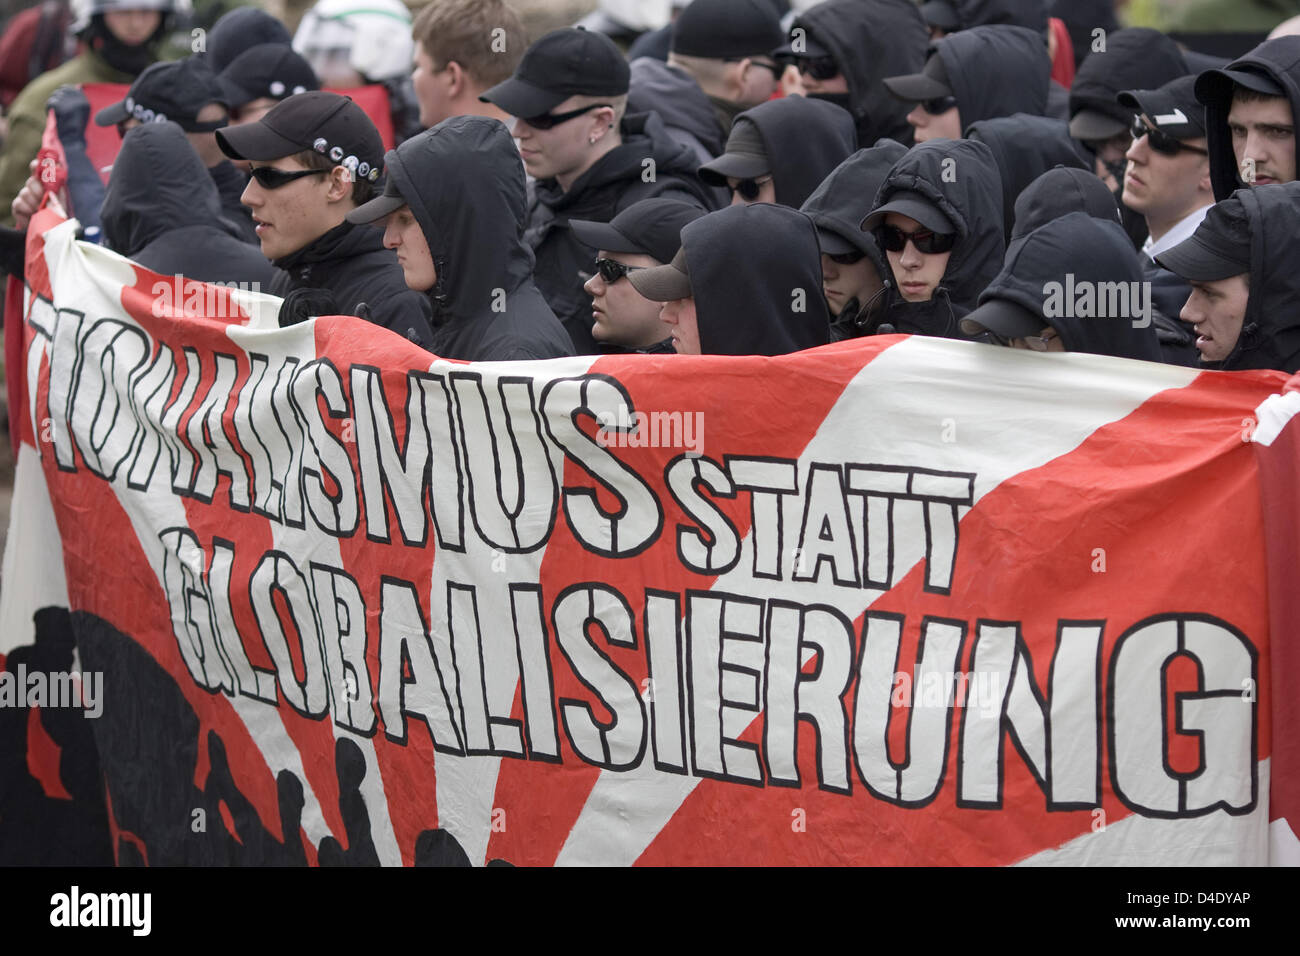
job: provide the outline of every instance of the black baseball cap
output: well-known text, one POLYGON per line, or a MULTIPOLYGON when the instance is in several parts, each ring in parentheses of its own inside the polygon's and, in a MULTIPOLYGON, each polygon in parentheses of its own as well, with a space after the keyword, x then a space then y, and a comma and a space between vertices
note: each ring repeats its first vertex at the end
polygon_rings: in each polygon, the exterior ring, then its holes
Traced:
POLYGON ((765 175, 771 171, 771 165, 762 136, 757 125, 743 115, 736 117, 722 155, 701 166, 698 171, 699 178, 709 186, 722 187, 727 186, 727 178, 750 179, 765 175))
POLYGON ((950 32, 958 31, 961 26, 960 16, 952 3, 947 0, 931 0, 920 5, 920 11, 923 19, 928 26, 950 32))
POLYGON ((694 0, 679 16, 672 26, 671 51, 680 55, 715 59, 740 58, 768 54, 783 41, 784 35, 774 6, 766 0, 694 0))
POLYGON ((313 91, 291 96, 276 105, 258 121, 217 131, 217 142, 226 155, 237 160, 272 161, 309 149, 328 157, 334 164, 346 167, 359 179, 373 183, 380 179, 385 151, 378 130, 361 107, 348 97, 325 91, 313 91))
POLYGON ((621 96, 629 91, 630 72, 627 62, 613 41, 603 34, 578 28, 564 28, 544 35, 526 50, 513 76, 483 93, 478 99, 494 104, 512 116, 526 119, 548 113, 566 99, 575 95, 600 96, 621 96))
POLYGON ((260 98, 284 99, 288 96, 321 89, 319 82, 309 63, 289 46, 279 43, 264 43, 249 48, 238 55, 218 76, 229 106, 236 109, 260 98))
POLYGON ((1197 77, 1195 91, 1198 101, 1205 105, 1213 105, 1231 100, 1235 88, 1240 87, 1266 95, 1284 97, 1288 94, 1278 81, 1260 67, 1250 64, 1238 65, 1232 64, 1229 68, 1208 70, 1197 77))
POLYGON ((201 123, 196 120, 197 114, 206 106, 216 103, 228 108, 229 103, 222 85, 203 60, 195 56, 183 60, 154 63, 141 72, 132 83, 125 98, 100 110, 94 118, 98 126, 112 126, 131 118, 144 122, 172 121, 188 132, 211 132, 227 125, 227 119, 201 123))
POLYGON ((1204 106, 1196 99, 1195 92, 1196 76, 1188 75, 1169 82, 1155 90, 1138 90, 1121 92, 1116 99, 1122 105, 1147 116, 1159 131, 1180 140, 1195 139, 1206 135, 1204 106))
POLYGON ((665 302, 690 297, 693 293, 686 261, 685 247, 681 246, 668 265, 628 272, 627 277, 637 292, 647 299, 654 301, 665 302))
POLYGON ((924 228, 938 234, 952 234, 957 232, 957 228, 947 216, 931 201, 920 193, 904 190, 893 193, 885 204, 873 210, 862 222, 863 231, 871 231, 884 222, 885 217, 892 212, 912 218, 924 228))
POLYGON ((946 70, 938 51, 932 49, 921 73, 898 76, 882 79, 884 86, 898 99, 911 102, 919 102, 936 98, 954 95, 946 70))
POLYGON ((968 335, 975 336, 988 330, 1005 339, 1024 338, 1039 335, 1044 326, 1051 324, 1041 315, 1012 300, 994 297, 984 302, 960 321, 961 330, 968 335))
POLYGON ((583 243, 595 249, 618 253, 647 255, 662 263, 670 263, 681 247, 680 233, 683 227, 703 215, 704 211, 684 201, 662 198, 651 198, 634 203, 607 223, 571 219, 569 224, 575 236, 583 243))
POLYGON ((1234 195, 1212 206, 1192 236, 1156 257, 1157 265, 1190 281, 1215 281, 1250 272, 1250 260, 1251 236, 1249 223, 1243 204, 1234 195))
MULTIPOLYGON (((385 181, 383 193, 348 212, 345 218, 353 224, 362 225, 377 222, 408 203, 396 185, 394 177, 390 176, 385 181)), ((385 162, 391 162, 390 157, 395 156, 397 151, 389 151, 385 156, 385 162)))

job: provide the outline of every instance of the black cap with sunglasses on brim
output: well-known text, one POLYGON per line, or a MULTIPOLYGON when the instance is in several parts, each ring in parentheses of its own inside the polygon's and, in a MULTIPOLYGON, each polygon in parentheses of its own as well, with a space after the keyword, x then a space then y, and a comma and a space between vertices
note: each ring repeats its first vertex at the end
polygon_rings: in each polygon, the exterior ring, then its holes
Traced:
POLYGON ((602 34, 578 28, 564 28, 544 35, 528 48, 512 76, 483 93, 478 99, 495 105, 511 116, 526 120, 547 115, 570 96, 621 96, 629 91, 630 71, 627 62, 613 41, 602 34))
POLYGON ((581 242, 597 250, 614 253, 647 255, 661 263, 669 263, 681 247, 680 233, 684 226, 705 214, 703 210, 683 201, 664 198, 651 198, 634 203, 606 223, 583 220, 570 220, 569 224, 575 235, 581 242))
POLYGON ((325 91, 313 91, 291 96, 276 105, 258 121, 217 131, 217 142, 224 153, 233 159, 269 162, 310 149, 326 157, 337 166, 344 166, 359 180, 376 183, 382 174, 385 150, 379 132, 364 110, 348 97, 325 91))
POLYGON ((227 126, 227 119, 200 123, 195 117, 203 108, 214 103, 228 108, 228 98, 218 79, 200 58, 191 57, 183 60, 155 63, 146 68, 132 83, 125 98, 100 110, 95 116, 95 123, 100 126, 113 126, 131 119, 143 122, 174 122, 187 132, 211 132, 227 126))
POLYGON ((1154 90, 1136 90, 1120 92, 1117 96, 1117 102, 1138 114, 1144 114, 1152 125, 1151 130, 1175 140, 1190 140, 1206 137, 1205 108, 1195 97, 1196 76, 1188 75, 1171 81, 1154 90))

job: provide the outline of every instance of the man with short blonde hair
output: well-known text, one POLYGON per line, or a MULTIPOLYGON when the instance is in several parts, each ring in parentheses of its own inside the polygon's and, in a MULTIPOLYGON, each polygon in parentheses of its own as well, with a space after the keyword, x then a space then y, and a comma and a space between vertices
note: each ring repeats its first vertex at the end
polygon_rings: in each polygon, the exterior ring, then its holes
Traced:
POLYGON ((505 122, 509 118, 502 110, 479 99, 481 93, 510 77, 527 47, 526 35, 517 14, 502 0, 431 0, 417 15, 411 28, 415 43, 413 84, 420 109, 420 122, 426 129, 449 117, 460 115, 486 115, 505 122))

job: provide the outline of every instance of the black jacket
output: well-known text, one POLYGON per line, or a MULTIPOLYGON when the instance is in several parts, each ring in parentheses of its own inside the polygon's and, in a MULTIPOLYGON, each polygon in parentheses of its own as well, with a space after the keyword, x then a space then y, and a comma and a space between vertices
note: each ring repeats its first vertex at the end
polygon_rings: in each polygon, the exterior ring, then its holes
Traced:
POLYGON ((693 221, 682 229, 682 241, 694 299, 701 347, 703 354, 750 355, 781 355, 830 342, 829 316, 821 291, 820 253, 813 220, 798 210, 772 204, 735 205, 693 221))
POLYGON ((606 222, 633 203, 650 197, 678 198, 704 209, 712 208, 710 192, 695 174, 699 164, 686 148, 670 139, 657 113, 626 115, 622 124, 622 142, 577 179, 566 193, 554 179, 534 182, 525 239, 536 255, 535 278, 539 289, 572 338, 575 354, 594 354, 600 351, 591 334, 590 298, 583 289, 584 275, 592 270, 596 251, 577 240, 568 225, 570 219, 606 222), (644 177, 646 159, 654 159, 654 177, 649 182, 644 177))
POLYGON ((255 283, 268 290, 274 270, 257 247, 238 239, 236 226, 223 219, 217 189, 179 126, 171 122, 143 124, 127 132, 106 190, 100 217, 106 246, 162 275, 177 275, 208 282, 255 283))
MULTIPOLYGON (((893 166, 906 152, 905 147, 891 140, 883 140, 876 147, 857 151, 832 171, 803 204, 801 211, 810 216, 818 229, 832 232, 851 243, 871 261, 881 279, 887 281, 890 274, 887 261, 874 236, 861 228, 862 221, 870 211, 871 202, 893 166)), ((855 299, 846 302, 839 314, 832 319, 832 339, 838 340, 865 335, 871 321, 885 306, 887 289, 873 302, 860 303, 855 299)))
POLYGON ((570 338, 532 281, 533 255, 521 239, 526 208, 525 176, 519 154, 505 126, 495 119, 472 116, 453 117, 408 140, 385 157, 387 174, 412 211, 427 240, 437 274, 437 283, 429 292, 434 314, 434 332, 430 350, 441 357, 471 361, 540 359, 572 355, 570 338))
POLYGON ((895 164, 873 202, 873 209, 883 206, 896 191, 918 192, 936 206, 955 224, 958 236, 941 283, 930 301, 918 303, 905 302, 895 287, 889 292, 890 302, 883 320, 898 332, 964 338, 957 321, 974 307, 976 300, 1001 267, 1005 244, 1002 221, 1001 178, 988 145, 976 141, 936 139, 915 146, 895 164))
POLYGON ((1159 362, 1163 360, 1151 314, 1140 314, 1142 275, 1138 257, 1121 225, 1096 219, 1083 212, 1075 212, 1049 222, 1012 243, 1007 250, 1003 267, 980 298, 981 305, 991 299, 1006 299, 1044 317, 1044 323, 1056 329, 1067 351, 1117 356, 1159 362), (1095 314, 1095 306, 1083 305, 1088 314, 1080 315, 1078 294, 1071 298, 1070 291, 1084 288, 1083 283, 1091 283, 1095 303, 1103 298, 1101 284, 1123 283, 1124 298, 1113 297, 1123 315, 1101 317, 1095 314))
POLYGON ((358 314, 358 307, 364 303, 368 309, 370 321, 389 329, 426 349, 431 346, 433 336, 426 297, 408 288, 393 251, 383 247, 383 231, 373 226, 361 226, 343 222, 300 250, 274 261, 280 269, 271 284, 271 293, 284 297, 299 289, 328 289, 340 314, 358 314))
POLYGON ((978 26, 949 35, 933 44, 948 76, 964 127, 989 118, 1025 113, 1041 116, 1046 111, 1051 70, 1045 37, 1021 26, 978 26))
POLYGON ((759 131, 769 163, 778 204, 798 208, 830 172, 855 150, 855 132, 852 118, 846 110, 830 102, 798 96, 790 96, 765 102, 738 115, 754 123, 759 131))
POLYGON ((1120 214, 1114 195, 1092 171, 1058 167, 1043 173, 1024 188, 1014 202, 1014 224, 1011 234, 1013 240, 1052 220, 1076 211, 1084 211, 1097 218, 1120 223, 1120 214))
POLYGON ((1057 166, 1088 169, 1091 164, 1076 141, 1070 137, 1067 123, 1056 119, 1025 114, 982 120, 968 127, 964 136, 986 143, 992 151, 1002 179, 1004 230, 1008 240, 1012 232, 1015 202, 1021 191, 1043 173, 1057 166))
POLYGON ((630 83, 627 111, 634 114, 653 111, 658 113, 668 134, 676 141, 688 147, 701 164, 723 153, 728 130, 723 129, 713 104, 695 80, 685 72, 658 59, 642 57, 630 62, 630 83))
MULTIPOLYGON (((1234 84, 1225 77, 1209 73, 1198 79, 1196 91, 1198 99, 1205 104, 1206 133, 1211 165, 1211 180, 1216 200, 1223 200, 1244 185, 1240 179, 1227 121, 1234 84)), ((1300 36, 1287 36, 1268 41, 1229 64, 1228 70, 1250 66, 1269 75, 1284 89, 1290 102, 1293 118, 1300 115, 1300 36)))
POLYGON ((924 65, 930 32, 912 0, 826 0, 805 11, 795 20, 792 29, 803 27, 808 37, 830 50, 846 79, 850 91, 846 99, 832 94, 815 97, 829 100, 849 109, 857 128, 857 146, 866 148, 887 137, 909 146, 913 141, 913 132, 905 117, 912 107, 891 95, 881 82, 883 78, 920 72, 924 65))

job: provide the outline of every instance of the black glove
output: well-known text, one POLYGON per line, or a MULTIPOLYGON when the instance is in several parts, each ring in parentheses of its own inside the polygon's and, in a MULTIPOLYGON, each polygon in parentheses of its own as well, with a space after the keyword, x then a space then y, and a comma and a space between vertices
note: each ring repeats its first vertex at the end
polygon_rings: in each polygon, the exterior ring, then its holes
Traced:
POLYGON ((84 93, 76 86, 65 85, 58 88, 47 100, 47 107, 54 111, 58 135, 65 144, 84 140, 85 132, 90 115, 90 104, 84 93))
POLYGON ((11 275, 21 278, 24 276, 25 258, 26 232, 7 227, 0 227, 0 270, 11 275))
POLYGON ((327 289, 311 288, 301 288, 293 291, 284 299, 278 318, 279 326, 285 328, 302 322, 313 316, 340 314, 331 291, 327 289))

